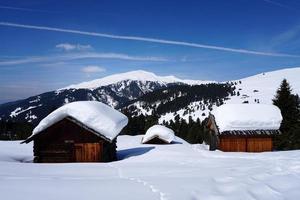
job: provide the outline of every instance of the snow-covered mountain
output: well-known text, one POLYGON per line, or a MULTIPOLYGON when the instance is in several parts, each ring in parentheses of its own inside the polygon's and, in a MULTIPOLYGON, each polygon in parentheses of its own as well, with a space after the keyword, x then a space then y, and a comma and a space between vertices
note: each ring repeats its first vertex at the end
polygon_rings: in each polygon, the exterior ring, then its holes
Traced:
MULTIPOLYGON (((236 80, 225 82, 232 85, 234 92, 225 97, 225 96, 219 97, 219 100, 223 103, 229 104, 236 103, 255 103, 272 104, 272 99, 274 98, 276 91, 280 85, 281 82, 284 78, 288 80, 295 94, 300 94, 300 68, 289 68, 275 71, 267 72, 259 74, 238 80, 236 80)), ((188 121, 190 117, 194 120, 201 119, 199 120, 204 120, 207 116, 209 112, 218 106, 218 102, 207 99, 195 99, 194 101, 190 101, 183 106, 178 107, 178 109, 174 111, 174 110, 163 113, 159 113, 160 117, 159 122, 174 120, 177 115, 182 118, 188 121)), ((154 112, 156 112, 159 104, 153 102, 149 107, 149 102, 142 100, 138 99, 129 106, 135 108, 135 114, 139 114, 150 115, 154 112)), ((172 101, 177 98, 173 98, 170 100, 162 99, 162 102, 166 103, 172 101)), ((153 93, 160 92, 157 91, 153 93)))
MULTIPOLYGON (((187 97, 186 94, 190 89, 176 86, 195 86, 203 84, 215 83, 219 89, 222 88, 222 83, 217 83, 213 81, 184 80, 171 76, 158 76, 153 73, 140 70, 108 76, 100 79, 69 86, 53 91, 30 97, 26 99, 0 105, 0 118, 5 120, 26 121, 36 124, 53 110, 69 102, 84 100, 93 100, 100 101, 118 109, 125 108, 123 106, 134 105, 132 113, 139 114, 150 115, 153 111, 159 107, 160 111, 160 122, 174 119, 176 115, 187 120, 191 116, 195 121, 198 117, 202 120, 206 117, 209 111, 214 109, 220 103, 263 103, 270 104, 281 81, 285 78, 289 81, 293 89, 294 93, 300 94, 300 68, 291 68, 281 70, 263 73, 242 79, 226 82, 233 87, 234 92, 228 91, 228 94, 224 94, 222 90, 217 90, 223 94, 214 94, 214 96, 219 97, 218 101, 215 100, 211 101, 211 97, 200 98, 199 93, 187 97), (156 93, 163 93, 167 94, 160 101, 150 105, 145 104, 148 98, 152 98, 156 93), (171 91, 173 96, 168 96, 169 89, 174 90, 178 89, 178 92, 171 91), (173 104, 172 111, 167 109, 173 104), (168 106, 161 106, 161 101, 168 106), (177 101, 183 99, 185 101, 177 101), (147 95, 152 93, 154 95, 147 95)), ((198 93, 202 88, 197 88, 198 93)))
POLYGON ((31 122, 36 124, 53 110, 69 102, 87 100, 93 100, 102 102, 118 109, 128 102, 133 100, 143 95, 158 89, 166 88, 172 85, 193 84, 191 85, 209 83, 212 81, 182 80, 173 76, 158 76, 153 73, 139 70, 109 76, 88 82, 81 83, 76 85, 72 85, 53 91, 30 97, 26 99, 8 103, 0 105, 0 118, 5 120, 24 121, 31 122))
MULTIPOLYGON (((95 89, 104 86, 123 83, 129 81, 135 81, 141 83, 140 86, 144 86, 142 88, 147 90, 150 87, 147 87, 147 83, 152 82, 154 82, 161 85, 165 85, 165 86, 172 83, 182 83, 186 84, 195 85, 204 84, 213 82, 215 81, 188 80, 180 79, 174 76, 159 76, 151 72, 149 72, 142 70, 135 70, 137 71, 132 71, 124 73, 116 74, 108 76, 103 78, 81 83, 68 86, 61 89, 95 89)), ((125 88, 127 86, 121 84, 121 88, 125 88)))

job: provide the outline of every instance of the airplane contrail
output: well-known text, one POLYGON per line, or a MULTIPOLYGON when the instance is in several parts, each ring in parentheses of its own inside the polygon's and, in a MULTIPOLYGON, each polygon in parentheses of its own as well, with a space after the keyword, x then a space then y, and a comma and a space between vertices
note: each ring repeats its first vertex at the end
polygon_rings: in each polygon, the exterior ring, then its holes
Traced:
POLYGON ((18 7, 8 6, 0 5, 0 9, 4 9, 13 10, 21 11, 36 12, 49 13, 53 13, 52 11, 42 10, 34 9, 26 8, 18 7))
POLYGON ((139 41, 155 43, 174 45, 191 47, 209 49, 230 52, 248 54, 265 56, 282 57, 290 57, 299 58, 300 56, 300 55, 296 55, 281 53, 277 53, 257 51, 245 49, 230 48, 226 47, 210 45, 195 43, 181 41, 169 40, 153 38, 134 36, 129 36, 109 34, 104 33, 92 32, 77 30, 68 29, 52 27, 31 25, 21 24, 6 22, 0 22, 0 26, 5 26, 21 28, 41 30, 60 32, 69 33, 99 37, 109 38, 113 39, 126 40, 139 41))

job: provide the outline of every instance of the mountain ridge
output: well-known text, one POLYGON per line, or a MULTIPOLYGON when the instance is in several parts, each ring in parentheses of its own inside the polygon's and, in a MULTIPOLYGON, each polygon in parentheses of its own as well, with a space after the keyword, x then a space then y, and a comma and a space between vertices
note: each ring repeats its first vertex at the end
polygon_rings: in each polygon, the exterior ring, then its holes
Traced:
POLYGON ((158 82, 162 84, 178 83, 191 84, 204 84, 213 82, 217 82, 215 81, 203 80, 190 80, 180 79, 172 75, 166 76, 161 76, 154 74, 154 73, 143 70, 134 70, 136 71, 132 71, 110 75, 102 78, 84 82, 77 84, 73 84, 63 88, 62 88, 58 90, 71 89, 94 89, 103 86, 109 86, 107 85, 115 84, 122 81, 129 80, 147 82, 147 81, 158 82))
MULTIPOLYGON (((136 108, 135 113, 151 115, 153 106, 152 104, 149 108, 142 108, 144 99, 152 96, 147 94, 157 91, 163 92, 173 86, 180 89, 178 92, 173 92, 171 96, 167 96, 160 101, 169 104, 179 98, 183 98, 181 91, 190 91, 178 86, 182 85, 193 86, 200 85, 215 84, 220 86, 225 83, 231 85, 234 91, 226 96, 222 95, 221 103, 263 103, 270 104, 281 81, 285 78, 289 81, 295 93, 300 94, 300 81, 298 77, 300 74, 300 67, 295 68, 283 69, 263 73, 237 80, 220 83, 211 81, 183 80, 177 78, 173 76, 158 76, 153 73, 140 70, 113 75, 99 79, 94 80, 98 85, 100 80, 102 86, 94 88, 93 87, 83 88, 64 88, 44 93, 21 100, 6 103, 0 105, 0 118, 6 120, 27 121, 35 124, 55 109, 69 102, 86 100, 103 102, 117 109, 120 109, 132 102, 134 103, 136 108), (146 98, 139 98, 143 96, 146 98)), ((173 120, 178 113, 181 118, 188 120, 190 116, 195 120, 199 117, 202 121, 209 111, 214 109, 219 103, 210 102, 205 100, 201 100, 197 97, 193 97, 189 96, 188 105, 184 104, 174 112, 166 112, 160 116, 160 122, 163 121, 173 120)), ((86 87, 91 85, 87 82, 86 87)))

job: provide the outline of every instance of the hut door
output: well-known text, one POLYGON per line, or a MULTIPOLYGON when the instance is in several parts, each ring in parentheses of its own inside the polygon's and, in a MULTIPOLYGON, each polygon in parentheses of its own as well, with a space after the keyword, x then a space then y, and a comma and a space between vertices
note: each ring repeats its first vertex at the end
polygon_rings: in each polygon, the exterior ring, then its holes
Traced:
POLYGON ((101 161, 102 153, 102 144, 100 143, 76 143, 75 146, 75 162, 99 162, 101 161))

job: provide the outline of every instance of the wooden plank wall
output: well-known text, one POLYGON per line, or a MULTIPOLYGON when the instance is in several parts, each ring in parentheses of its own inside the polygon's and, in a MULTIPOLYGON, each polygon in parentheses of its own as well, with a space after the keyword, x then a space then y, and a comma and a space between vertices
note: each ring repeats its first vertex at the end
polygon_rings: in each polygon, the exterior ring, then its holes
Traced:
POLYGON ((247 145, 246 142, 246 138, 238 138, 234 137, 236 138, 220 138, 219 148, 221 151, 230 152, 246 152, 247 148, 246 150, 247 145))
POLYGON ((259 152, 268 151, 272 151, 273 146, 272 139, 273 138, 248 138, 247 141, 247 152, 259 152))
POLYGON ((272 138, 270 137, 222 137, 220 139, 219 148, 221 151, 228 152, 255 152, 272 151, 273 145, 272 138))
POLYGON ((79 126, 73 122, 67 119, 63 119, 62 121, 58 122, 41 133, 34 140, 34 155, 35 157, 34 162, 47 162, 51 163, 60 162, 106 162, 116 160, 116 139, 111 143, 106 141, 85 129, 79 126))
POLYGON ((73 144, 50 144, 43 148, 39 148, 35 145, 34 144, 35 154, 34 152, 35 158, 35 162, 43 162, 47 163, 62 162, 72 162, 73 160, 73 144))
POLYGON ((75 162, 100 162, 102 157, 102 151, 103 145, 99 143, 76 143, 75 146, 75 162))

